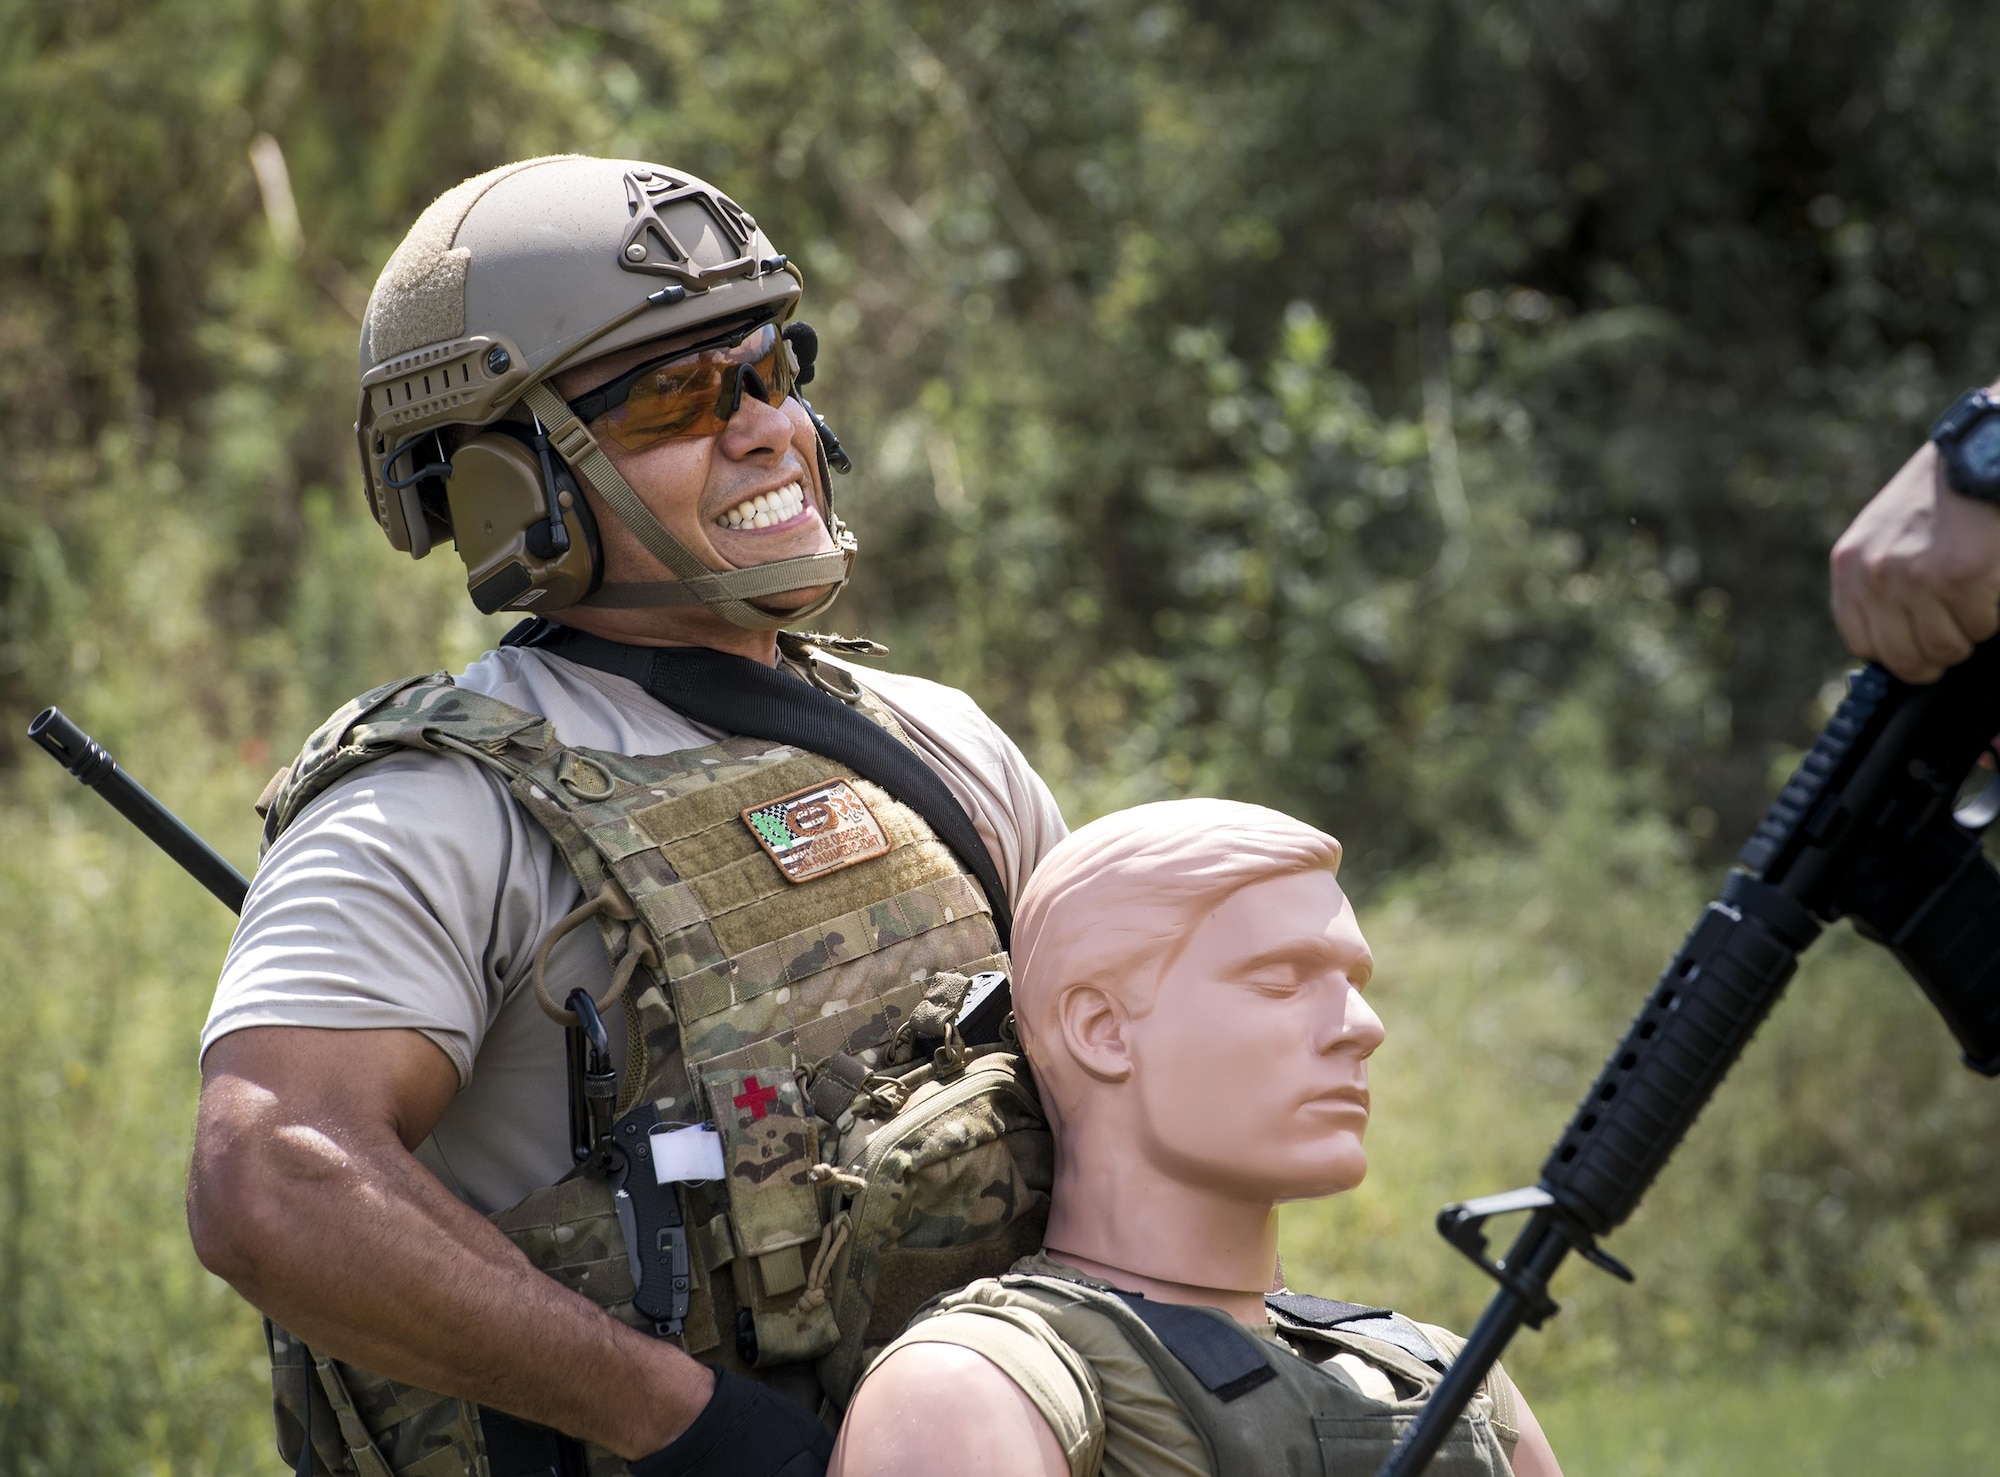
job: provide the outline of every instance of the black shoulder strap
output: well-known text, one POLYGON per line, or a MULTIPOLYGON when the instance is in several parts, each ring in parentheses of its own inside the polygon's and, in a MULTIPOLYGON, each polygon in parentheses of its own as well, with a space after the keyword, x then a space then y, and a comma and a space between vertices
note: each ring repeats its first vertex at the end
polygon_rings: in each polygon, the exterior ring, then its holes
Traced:
POLYGON ((1237 1328, 1225 1319, 1195 1307, 1150 1301, 1140 1294, 1111 1289, 1210 1393, 1228 1403, 1278 1376, 1254 1336, 1237 1328))
POLYGON ((1311 1327, 1330 1328, 1361 1319, 1371 1319, 1391 1316, 1391 1310, 1318 1297, 1311 1295, 1287 1292, 1266 1295, 1265 1304, 1271 1310, 1311 1327))
POLYGON ((1266 1295, 1266 1306, 1287 1319, 1310 1328, 1331 1330, 1337 1328, 1394 1345, 1442 1372, 1448 1362, 1411 1321, 1385 1309, 1353 1304, 1304 1294, 1288 1293, 1266 1295))
POLYGON ((731 733, 794 745, 847 765, 915 810, 972 873, 988 897, 1001 948, 1011 947, 1011 906, 991 856, 964 807, 934 771, 903 742, 843 702, 781 671, 739 656, 695 647, 644 647, 615 642, 546 620, 534 619, 510 631, 501 644, 535 648, 631 680, 659 702, 696 722, 731 733))

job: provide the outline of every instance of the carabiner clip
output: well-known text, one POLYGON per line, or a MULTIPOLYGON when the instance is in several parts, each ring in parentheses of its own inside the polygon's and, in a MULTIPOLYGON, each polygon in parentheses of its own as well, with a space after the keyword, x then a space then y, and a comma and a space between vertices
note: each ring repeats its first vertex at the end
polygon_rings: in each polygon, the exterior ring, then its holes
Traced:
POLYGON ((585 988, 574 989, 565 1002, 580 1024, 567 1029, 570 1122, 573 1160, 580 1164, 597 1157, 600 1170, 607 1165, 618 1078, 610 1058, 609 1035, 595 1001, 585 988))

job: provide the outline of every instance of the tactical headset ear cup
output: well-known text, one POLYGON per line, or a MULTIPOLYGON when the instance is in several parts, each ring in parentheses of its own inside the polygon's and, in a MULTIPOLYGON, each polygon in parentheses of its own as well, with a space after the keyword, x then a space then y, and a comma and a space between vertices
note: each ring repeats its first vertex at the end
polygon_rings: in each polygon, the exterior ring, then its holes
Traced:
POLYGON ((448 492, 453 533, 467 572, 468 590, 476 607, 486 613, 507 609, 545 612, 573 605, 597 589, 602 580, 602 555, 596 522, 575 476, 541 437, 528 427, 502 421, 483 429, 453 451, 448 492), (548 511, 559 507, 565 539, 553 538, 548 511))
POLYGON ((574 472, 564 460, 550 448, 551 462, 557 478, 558 495, 569 493, 571 500, 564 508, 564 522, 570 533, 573 545, 580 539, 586 554, 590 573, 584 595, 594 594, 603 583, 604 561, 598 524, 589 499, 574 472))

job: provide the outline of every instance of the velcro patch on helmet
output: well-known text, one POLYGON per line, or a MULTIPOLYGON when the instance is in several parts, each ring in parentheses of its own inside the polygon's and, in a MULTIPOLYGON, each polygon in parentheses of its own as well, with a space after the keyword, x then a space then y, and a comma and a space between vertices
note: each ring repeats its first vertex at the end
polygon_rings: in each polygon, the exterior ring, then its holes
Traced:
POLYGON ((800 883, 887 854, 891 844, 882 826, 848 782, 833 779, 762 805, 743 810, 740 817, 789 882, 800 883))

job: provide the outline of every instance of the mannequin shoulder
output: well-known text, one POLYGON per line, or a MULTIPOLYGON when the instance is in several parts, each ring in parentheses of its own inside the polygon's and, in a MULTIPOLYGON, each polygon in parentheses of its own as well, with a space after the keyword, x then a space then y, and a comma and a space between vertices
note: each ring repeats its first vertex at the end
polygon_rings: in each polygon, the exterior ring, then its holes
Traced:
MULTIPOLYGON (((1503 1366, 1496 1364, 1488 1375, 1485 1388, 1496 1406, 1496 1426, 1505 1425, 1513 1430, 1515 1443, 1510 1455, 1514 1477, 1562 1477, 1561 1468, 1547 1436, 1525 1398, 1503 1366)), ((1455 1359, 1466 1343, 1462 1336, 1436 1325, 1418 1322, 1417 1327, 1450 1359, 1455 1359)))
POLYGON ((1073 1468, 1048 1420, 1022 1387, 983 1355, 949 1342, 914 1342, 897 1347, 868 1373, 848 1410, 829 1470, 829 1477, 924 1477, 949 1470, 964 1477, 1072 1477, 1073 1468))

